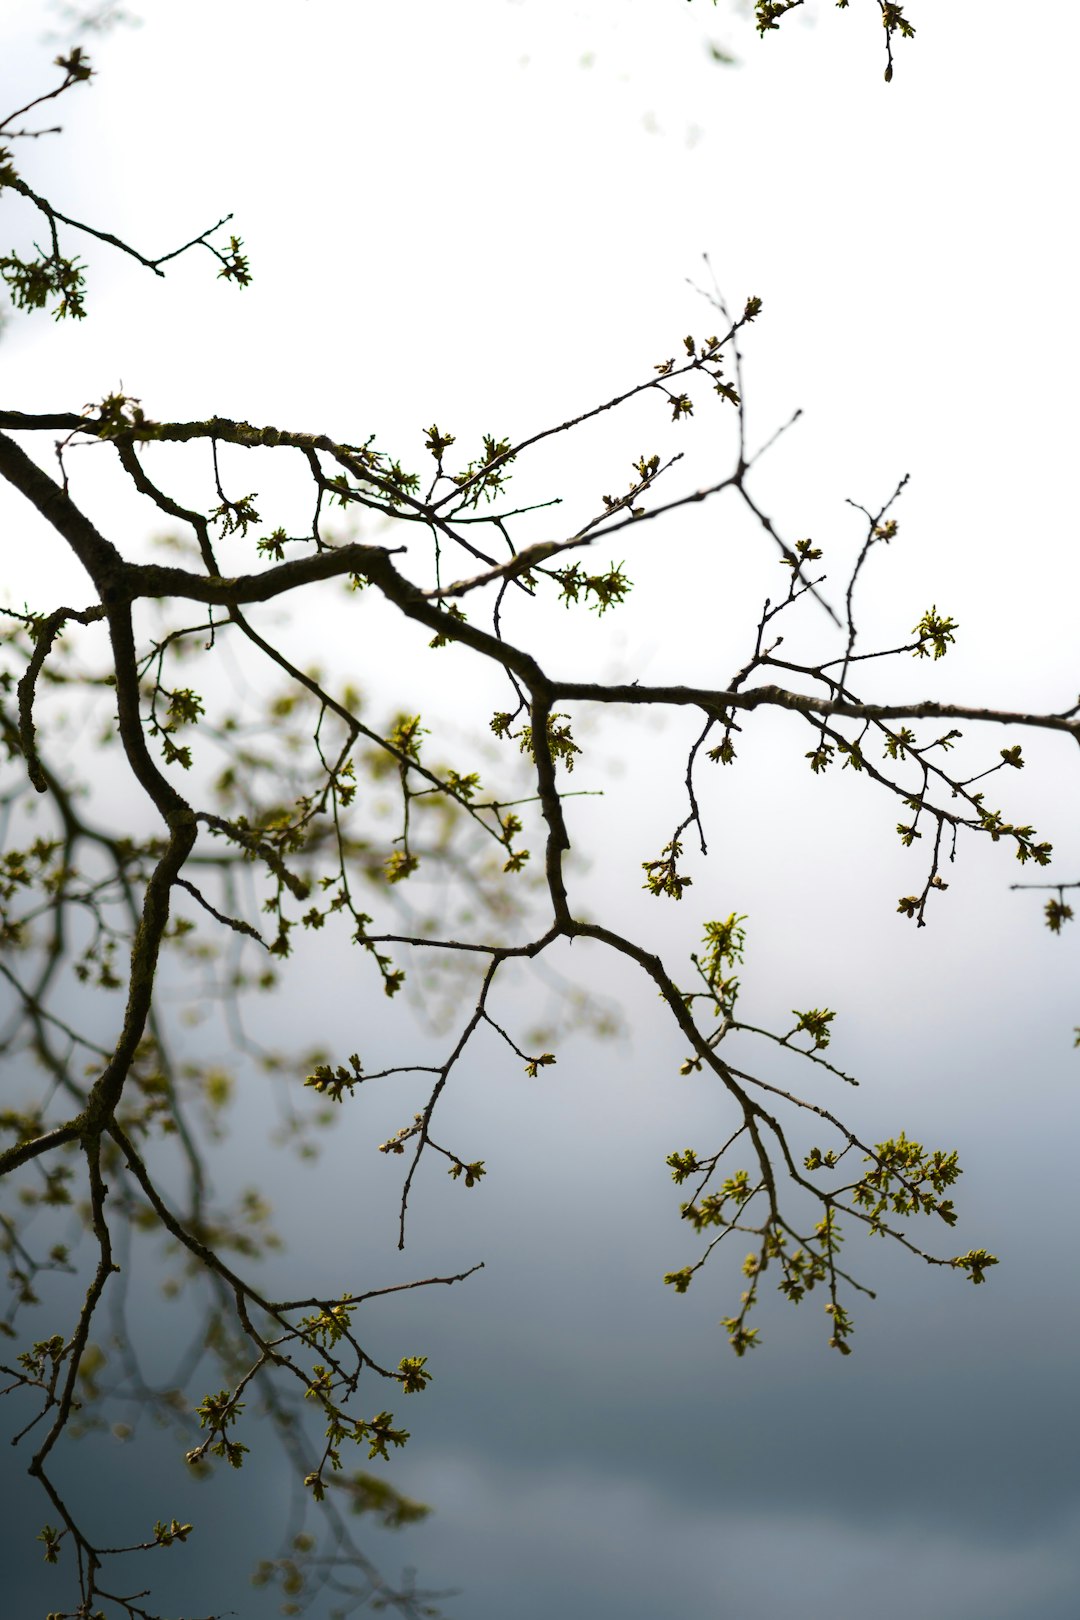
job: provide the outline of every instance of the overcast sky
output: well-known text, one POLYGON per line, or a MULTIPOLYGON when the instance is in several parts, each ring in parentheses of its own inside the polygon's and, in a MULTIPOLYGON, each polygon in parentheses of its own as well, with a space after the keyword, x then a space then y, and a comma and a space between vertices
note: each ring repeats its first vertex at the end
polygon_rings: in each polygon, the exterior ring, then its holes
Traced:
MULTIPOLYGON (((1075 8, 909 4, 918 38, 899 43, 890 87, 873 0, 811 5, 763 42, 738 8, 679 0, 350 0, 143 0, 140 23, 89 43, 100 77, 64 104, 65 137, 23 153, 23 172, 60 206, 157 253, 234 209, 257 279, 241 297, 192 256, 163 281, 89 250, 90 319, 69 331, 41 316, 12 322, 0 343, 5 407, 74 410, 121 384, 158 417, 221 415, 378 441, 414 462, 432 419, 459 435, 523 434, 598 402, 716 323, 693 288, 706 252, 730 302, 765 300, 745 348, 752 443, 802 407, 805 416, 762 465, 755 488, 788 537, 812 534, 841 578, 861 532, 846 499, 879 504, 907 472, 900 539, 874 562, 862 599, 866 644, 902 641, 931 601, 962 624, 946 663, 899 669, 893 691, 1014 707, 1065 708, 1076 700, 1075 299, 1075 8)), ((377 1319, 387 1355, 428 1352, 437 1380, 407 1414, 415 1437, 390 1477, 438 1511, 415 1533, 372 1541, 380 1558, 463 1593, 446 1607, 457 1620, 654 1620, 659 1614, 747 1620, 948 1615, 951 1620, 1073 1620, 1080 1596, 1075 1213, 1080 941, 1051 938, 1004 847, 967 847, 926 930, 894 914, 923 876, 895 838, 896 809, 861 783, 809 775, 801 730, 775 716, 757 724, 738 766, 702 789, 714 852, 680 911, 638 891, 639 871, 679 818, 689 724, 596 726, 573 825, 591 865, 576 893, 678 963, 697 945, 702 917, 748 912, 747 1012, 781 1028, 791 1006, 839 1007, 831 1056, 864 1081, 848 1117, 876 1140, 900 1130, 962 1152, 958 1249, 983 1244, 1003 1260, 981 1289, 874 1244, 861 1255, 881 1294, 860 1306, 854 1356, 828 1351, 818 1304, 761 1306, 762 1349, 736 1362, 720 1328, 740 1281, 720 1264, 678 1299, 660 1276, 696 1257, 663 1157, 727 1134, 709 1082, 677 1076, 684 1049, 638 981, 579 942, 553 964, 621 1005, 625 1034, 612 1043, 573 1037, 535 1083, 490 1045, 446 1104, 447 1127, 490 1165, 482 1189, 423 1185, 405 1258, 392 1250, 395 1165, 370 1151, 415 1105, 366 1095, 311 1174, 293 1166, 275 1199, 290 1251, 277 1265, 340 1290, 486 1261, 484 1273, 441 1297, 413 1296, 377 1319)), ((626 549, 636 593, 620 614, 564 632, 557 673, 717 681, 748 656, 752 619, 779 571, 762 535, 708 506, 626 549)), ((256 1470, 200 1498, 163 1448, 150 1461, 118 1448, 86 1463, 122 1502, 154 1497, 202 1525, 170 1600, 189 1614, 219 1603, 252 1620, 274 1609, 244 1578, 275 1532, 280 1488, 256 1470)), ((1056 844, 1055 879, 1080 877, 1075 749, 1032 736, 1004 807, 1056 844)), ((329 946, 297 964, 295 986, 266 1017, 285 1039, 308 1008, 329 1047, 358 1044, 355 979, 329 946)), ((584 502, 625 476, 651 417, 590 438, 587 475, 569 442, 521 474, 524 488, 584 502)), ((0 94, 12 106, 49 82, 48 14, 28 3, 0 22, 0 94)), ((7 535, 35 539, 5 571, 10 600, 33 600, 65 562, 2 500, 7 535)), ((135 546, 152 525, 89 465, 80 472, 110 533, 135 546)), ((434 675, 400 667, 411 697, 451 678, 488 714, 488 685, 455 650, 434 675)), ((731 444, 688 428, 687 487, 727 471, 731 444)), ((260 1100, 240 1099, 244 1178, 280 1173, 259 1136, 260 1100)), ((16 1591, 29 1617, 57 1600, 21 1543, 16 1591)), ((378 692, 377 635, 335 651, 378 692)), ((529 1017, 538 991, 524 984, 504 1005, 529 1017)), ((820 615, 805 645, 830 646, 820 615)))

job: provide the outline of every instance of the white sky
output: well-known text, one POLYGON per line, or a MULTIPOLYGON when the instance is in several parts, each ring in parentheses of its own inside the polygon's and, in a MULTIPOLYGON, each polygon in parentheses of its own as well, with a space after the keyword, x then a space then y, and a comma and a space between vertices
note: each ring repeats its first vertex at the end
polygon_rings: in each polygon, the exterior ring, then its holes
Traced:
MULTIPOLYGON (((766 307, 745 345, 752 442, 802 405, 805 419, 762 466, 756 487, 789 538, 810 533, 840 564, 860 535, 844 496, 874 505, 909 471, 898 542, 876 560, 864 595, 866 636, 901 640, 930 601, 961 620, 961 641, 944 665, 899 672, 907 691, 999 705, 1065 707, 1076 699, 1077 514, 1074 495, 1076 422, 1075 81, 1080 15, 1060 0, 1027 19, 1010 0, 972 6, 909 0, 918 39, 897 45, 897 78, 885 88, 879 23, 869 0, 840 13, 824 1, 762 42, 735 10, 679 0, 260 1, 144 0, 141 26, 90 44, 100 77, 64 102, 65 139, 22 152, 22 171, 62 208, 158 253, 233 209, 257 279, 241 296, 193 254, 161 281, 90 248, 90 320, 59 332, 42 316, 12 324, 0 348, 5 406, 75 410, 121 383, 159 417, 223 415, 377 441, 415 465, 432 419, 464 441, 487 430, 516 436, 594 404, 718 322, 687 287, 706 251, 734 307, 756 292, 766 307), (743 65, 721 68, 707 57, 707 39, 731 48, 743 65)), ((1034 1163, 1067 1109, 1069 1027, 1080 1020, 1073 941, 1040 933, 1036 904, 1004 893, 1021 871, 998 851, 967 850, 956 895, 918 939, 891 915, 892 897, 913 887, 911 860, 895 848, 891 805, 806 775, 797 738, 792 769, 757 751, 758 775, 726 779, 712 806, 724 892, 759 923, 764 999, 847 1006, 858 1060, 878 1064, 884 1135, 905 1099, 918 1097, 924 1125, 981 1142, 970 1192, 1007 1236, 1008 1218, 988 1193, 1018 1141, 1034 1163)), ((742 661, 746 616, 779 571, 752 535, 699 511, 687 524, 649 528, 626 559, 640 594, 575 660, 691 680, 742 661), (690 571, 679 614, 670 605, 672 558, 690 571)), ((1008 805, 1077 857, 1074 751, 1032 739, 1008 805)), ((660 407, 593 439, 599 467, 583 469, 571 443, 538 464, 536 491, 591 499, 623 477, 640 432, 674 445, 660 407)), ((0 22, 0 96, 6 104, 49 82, 40 8, 24 4, 0 22)), ((605 828, 606 853, 633 862, 657 851, 680 804, 677 774, 662 806, 644 799, 641 826, 605 828)), ((673 945, 687 926, 633 893, 627 917, 673 945)), ((32 594, 53 554, 35 549, 10 568, 10 596, 32 594)), ((695 425, 690 484, 711 476, 709 429, 695 425)), ((1071 1200, 1055 1188, 1052 1152, 1041 1182, 1049 1212, 1063 1220, 1071 1200)), ((979 1616, 1026 1613, 1019 1597, 979 1616)), ((116 508, 133 541, 141 518, 116 508)))

